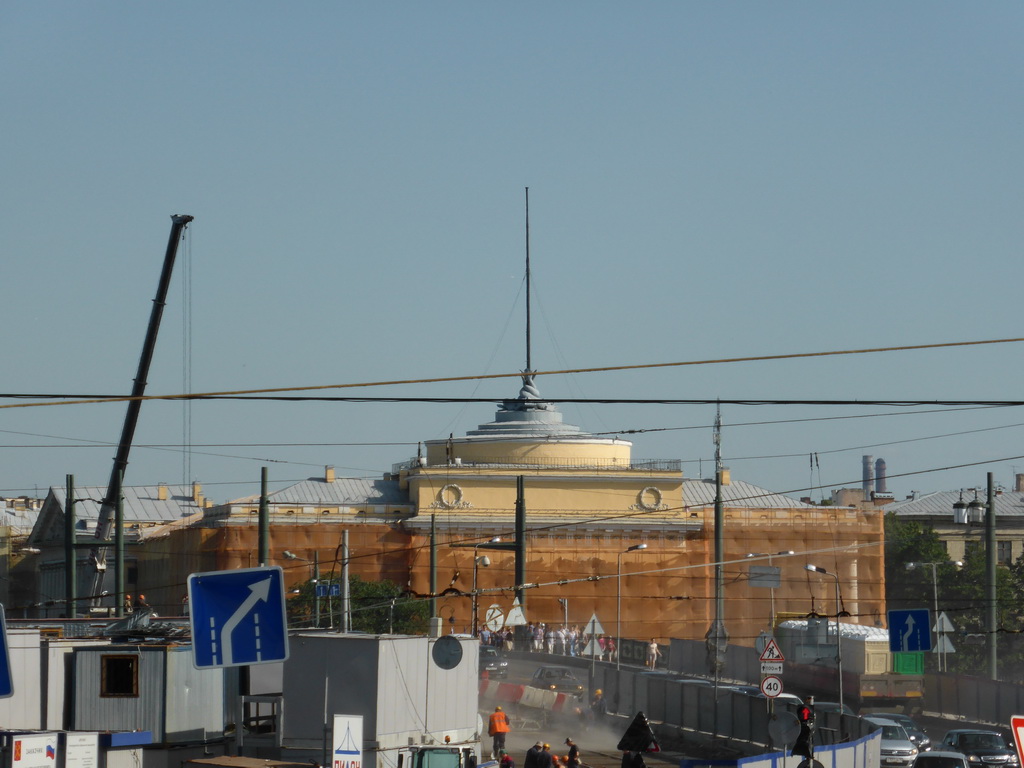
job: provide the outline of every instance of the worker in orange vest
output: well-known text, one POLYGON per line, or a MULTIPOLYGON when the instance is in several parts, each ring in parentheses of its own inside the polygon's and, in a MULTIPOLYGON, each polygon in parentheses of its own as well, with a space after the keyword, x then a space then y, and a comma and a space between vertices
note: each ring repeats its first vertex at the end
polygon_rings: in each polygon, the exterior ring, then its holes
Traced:
POLYGON ((495 759, 501 750, 504 750, 506 735, 510 730, 510 723, 507 714, 503 711, 501 706, 496 706, 494 713, 490 715, 489 722, 488 733, 493 739, 491 758, 495 759))

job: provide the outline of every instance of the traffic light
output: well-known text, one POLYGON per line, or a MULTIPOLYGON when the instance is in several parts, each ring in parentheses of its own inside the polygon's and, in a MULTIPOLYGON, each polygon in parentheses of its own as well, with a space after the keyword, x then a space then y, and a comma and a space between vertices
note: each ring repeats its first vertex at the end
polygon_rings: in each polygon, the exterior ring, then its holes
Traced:
POLYGON ((812 732, 810 727, 806 722, 802 722, 800 726, 800 732, 792 749, 792 755, 797 756, 803 756, 809 760, 813 758, 813 749, 812 732))
POLYGON ((814 712, 813 707, 807 704, 803 704, 797 708, 797 717, 800 724, 800 732, 792 750, 792 755, 799 755, 811 760, 813 759, 813 734, 814 712))

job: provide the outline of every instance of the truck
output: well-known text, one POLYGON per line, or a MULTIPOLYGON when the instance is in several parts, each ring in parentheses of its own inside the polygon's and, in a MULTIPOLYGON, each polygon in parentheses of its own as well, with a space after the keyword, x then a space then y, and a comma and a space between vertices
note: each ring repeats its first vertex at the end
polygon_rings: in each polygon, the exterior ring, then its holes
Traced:
MULTIPOLYGON (((472 746, 447 744, 441 745, 412 745, 399 751, 397 764, 397 768, 477 768, 478 762, 477 749, 472 746)), ((483 765, 495 765, 492 761, 483 765)))

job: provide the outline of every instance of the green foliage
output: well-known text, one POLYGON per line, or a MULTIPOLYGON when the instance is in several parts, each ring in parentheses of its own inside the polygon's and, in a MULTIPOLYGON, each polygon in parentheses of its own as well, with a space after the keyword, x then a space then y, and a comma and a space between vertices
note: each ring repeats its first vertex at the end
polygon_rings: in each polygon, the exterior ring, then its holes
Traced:
MULTIPOLYGON (((391 581, 372 582, 364 580, 358 576, 351 576, 349 582, 352 623, 352 630, 372 634, 424 634, 428 626, 429 603, 402 596, 400 587, 391 581)), ((318 602, 315 595, 315 583, 311 580, 300 585, 289 598, 287 607, 288 623, 290 627, 335 627, 340 627, 342 606, 340 597, 321 597, 318 602), (319 625, 317 621, 319 607, 319 625)), ((321 584, 327 584, 329 580, 321 577, 321 584)))
MULTIPOLYGON (((939 612, 945 613, 956 629, 948 637, 956 652, 945 655, 948 672, 987 676, 988 632, 985 621, 987 601, 986 553, 981 528, 965 529, 967 537, 963 565, 959 566, 949 560, 945 547, 933 529, 916 522, 900 519, 891 513, 885 517, 886 551, 886 599, 888 609, 933 608, 937 598, 939 612), (941 563, 935 569, 934 578, 931 566, 907 567, 909 563, 941 563)), ((1024 557, 1008 567, 998 565, 996 572, 998 666, 1001 680, 1024 680, 1024 648, 1020 633, 1024 626, 1024 557)), ((926 654, 927 664, 934 670, 937 654, 926 654)))

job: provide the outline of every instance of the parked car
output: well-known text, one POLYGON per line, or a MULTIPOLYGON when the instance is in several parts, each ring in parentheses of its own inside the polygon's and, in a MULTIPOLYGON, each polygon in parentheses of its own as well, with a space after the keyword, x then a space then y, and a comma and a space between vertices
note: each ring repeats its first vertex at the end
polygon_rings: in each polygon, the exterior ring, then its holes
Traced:
POLYGON ((966 756, 969 764, 973 766, 1017 766, 1019 761, 1014 747, 1008 745, 1002 734, 996 731, 968 729, 956 729, 947 732, 942 741, 943 748, 962 753, 966 756))
MULTIPOLYGON (((812 707, 815 713, 837 713, 841 710, 839 702, 821 701, 814 700, 812 707)), ((842 714, 850 716, 855 716, 856 714, 847 704, 842 704, 842 714)))
POLYGON ((893 720, 902 726, 907 733, 911 741, 918 747, 919 751, 926 751, 931 749, 931 740, 923 730, 910 716, 901 713, 885 714, 880 713, 878 716, 893 720))
POLYGON ((881 766, 898 766, 902 768, 909 768, 913 766, 919 754, 918 748, 912 743, 903 727, 893 720, 874 716, 866 716, 864 720, 877 726, 882 731, 880 751, 881 755, 881 766))
POLYGON ((924 753, 919 753, 918 757, 913 768, 970 768, 966 756, 961 753, 942 750, 932 750, 924 753))
POLYGON ((533 675, 531 686, 575 695, 582 696, 585 687, 571 667, 546 665, 538 668, 533 675))
POLYGON ((497 648, 488 646, 481 646, 479 652, 479 670, 481 674, 485 671, 488 673, 488 677, 494 679, 505 679, 508 675, 508 661, 502 657, 497 648))

